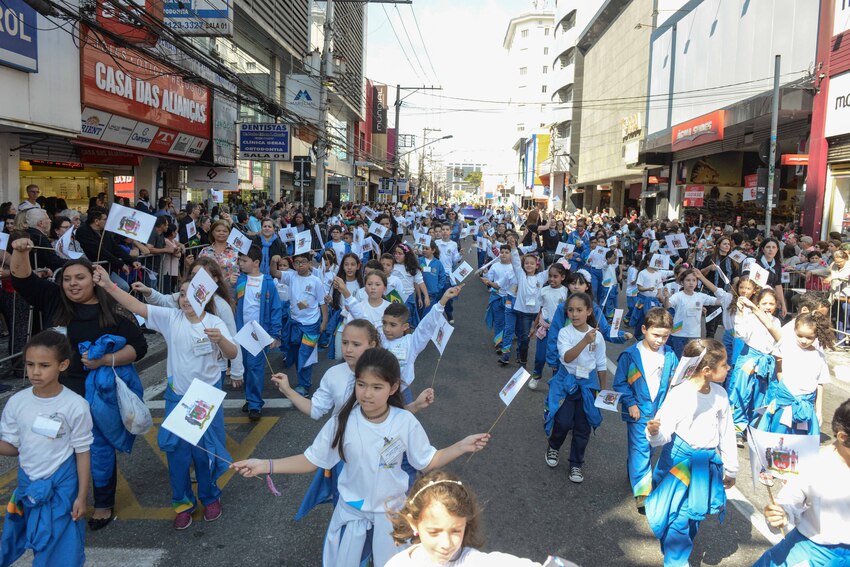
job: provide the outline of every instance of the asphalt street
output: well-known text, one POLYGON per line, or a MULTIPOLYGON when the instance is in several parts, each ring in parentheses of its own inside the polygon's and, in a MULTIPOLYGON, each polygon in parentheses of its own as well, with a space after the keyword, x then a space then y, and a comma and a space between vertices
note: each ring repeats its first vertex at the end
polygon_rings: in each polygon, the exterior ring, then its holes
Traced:
MULTIPOLYGON (((559 468, 551 469, 543 462, 547 443, 541 426, 546 387, 542 382, 538 391, 523 389, 494 429, 491 445, 468 461, 465 457, 449 465, 476 493, 483 506, 487 550, 498 550, 541 561, 552 552, 586 567, 661 565, 662 555, 644 517, 636 513, 626 472, 626 430, 617 413, 604 412, 604 422, 591 438, 584 469, 585 481, 579 486, 568 481, 567 439, 559 468)), ((156 447, 156 426, 146 437, 137 439, 132 455, 121 455, 116 521, 102 531, 86 534, 90 565, 181 565, 186 567, 248 565, 320 566, 324 533, 332 510, 325 505, 297 523, 293 518, 310 481, 310 475, 277 477, 275 481, 283 496, 272 496, 263 480, 223 476, 223 515, 217 522, 205 523, 199 510, 191 527, 179 533, 170 526, 173 518, 164 456, 156 447)), ((433 344, 418 358, 415 393, 430 385, 436 364, 436 403, 418 416, 435 446, 444 447, 471 433, 488 431, 503 408, 497 393, 517 368, 498 365, 483 318, 487 299, 484 287, 470 279, 455 307, 456 329, 441 361, 433 344)), ((730 493, 738 505, 730 505, 723 525, 714 516, 703 522, 691 560, 692 565, 748 566, 770 545, 757 512, 750 517, 753 505, 757 511, 767 502, 767 491, 751 487, 746 449, 740 450, 741 468, 737 490, 730 493)), ((240 392, 229 392, 225 415, 229 449, 235 460, 251 455, 265 458, 287 456, 303 452, 323 424, 281 404, 281 396, 267 380, 266 398, 278 407, 265 410, 259 423, 250 423, 240 409, 240 392)), ((848 393, 844 385, 828 387, 824 415, 829 416, 848 393)), ((144 371, 145 384, 159 384, 165 377, 165 361, 144 371)), ((0 501, 5 501, 14 487, 14 468, 0 476, 0 501)), ((314 372, 314 386, 333 363, 323 353, 314 372)), ((608 359, 615 361, 623 346, 608 345, 608 359)), ((280 354, 272 353, 271 362, 277 371, 281 365, 280 354)), ((162 409, 152 410, 156 423, 162 420, 162 409)))

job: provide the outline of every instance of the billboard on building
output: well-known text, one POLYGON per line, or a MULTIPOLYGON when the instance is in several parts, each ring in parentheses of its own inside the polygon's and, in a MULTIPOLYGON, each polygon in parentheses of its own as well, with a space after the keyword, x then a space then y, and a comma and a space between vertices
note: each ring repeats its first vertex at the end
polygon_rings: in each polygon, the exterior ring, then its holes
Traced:
POLYGON ((0 64, 27 72, 38 72, 38 35, 37 14, 35 10, 22 0, 5 0, 0 6, 0 64))
POLYGON ((238 135, 239 158, 245 160, 282 161, 290 161, 291 156, 289 124, 266 123, 248 124, 239 124, 238 135))
POLYGON ((286 109, 308 122, 318 125, 320 118, 320 90, 319 77, 303 74, 290 74, 286 76, 284 105, 286 109))
POLYGON ((192 36, 233 36, 233 10, 230 0, 179 0, 177 1, 165 1, 164 6, 164 12, 163 23, 166 27, 183 35, 192 36))
POLYGON ((387 85, 373 85, 372 110, 372 133, 387 133, 387 85))

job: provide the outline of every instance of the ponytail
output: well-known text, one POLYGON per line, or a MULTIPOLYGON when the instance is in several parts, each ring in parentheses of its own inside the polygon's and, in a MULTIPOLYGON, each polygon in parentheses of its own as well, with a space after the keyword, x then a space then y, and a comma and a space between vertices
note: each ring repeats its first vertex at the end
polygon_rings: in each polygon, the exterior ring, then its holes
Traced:
POLYGON ((835 345, 835 341, 829 318, 818 312, 813 312, 803 313, 798 316, 795 321, 795 330, 800 326, 804 325, 814 327, 817 338, 822 348, 832 350, 835 345))

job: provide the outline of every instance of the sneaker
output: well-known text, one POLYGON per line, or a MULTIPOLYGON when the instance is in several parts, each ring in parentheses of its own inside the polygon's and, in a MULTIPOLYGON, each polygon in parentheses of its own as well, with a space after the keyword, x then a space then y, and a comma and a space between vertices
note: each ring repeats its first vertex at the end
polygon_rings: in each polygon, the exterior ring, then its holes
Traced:
POLYGON ((742 432, 736 432, 736 444, 738 448, 744 448, 745 446, 744 437, 742 432))
POLYGON ((174 529, 179 530, 184 530, 192 524, 193 520, 191 512, 185 511, 177 514, 173 522, 174 529))
POLYGON ((454 324, 455 322, 456 321, 452 318, 448 319, 448 321, 450 324, 454 324))
POLYGON ((508 365, 510 362, 510 354, 508 353, 503 353, 498 360, 499 363, 503 365, 508 365))
POLYGON ((250 421, 255 422, 259 421, 261 418, 261 410, 253 410, 253 409, 248 411, 248 417, 250 421))
POLYGON ((536 390, 538 386, 539 380, 539 378, 535 377, 533 377, 529 379, 528 385, 529 389, 534 390, 536 390))
POLYGON ((635 501, 638 513, 642 515, 646 515, 645 504, 646 496, 635 496, 635 501))
POLYGON ((584 478, 582 470, 580 467, 570 467, 569 480, 575 483, 579 483, 583 482, 584 478))
POLYGON ((243 405, 241 409, 242 413, 248 413, 249 410, 247 400, 243 405))
POLYGON ((547 447, 545 459, 546 463, 550 468, 554 468, 558 465, 559 461, 559 451, 551 447, 547 447))
POLYGON ((207 522, 211 522, 216 520, 221 517, 222 513, 222 509, 220 499, 205 506, 204 513, 204 520, 207 522))

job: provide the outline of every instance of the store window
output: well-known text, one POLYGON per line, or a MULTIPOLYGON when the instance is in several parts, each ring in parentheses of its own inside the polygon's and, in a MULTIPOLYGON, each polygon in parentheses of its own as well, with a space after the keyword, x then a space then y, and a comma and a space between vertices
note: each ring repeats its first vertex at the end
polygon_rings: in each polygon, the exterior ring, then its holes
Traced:
POLYGON ((26 186, 32 184, 38 185, 41 192, 39 196, 48 199, 63 199, 68 208, 84 211, 88 209, 90 199, 102 192, 109 193, 109 181, 105 172, 92 168, 85 167, 81 164, 76 168, 48 165, 34 165, 28 161, 20 162, 20 175, 19 198, 15 204, 20 203, 28 197, 25 191, 26 186))
POLYGON ((833 175, 833 191, 832 202, 828 232, 839 232, 843 233, 850 228, 850 175, 833 175))

